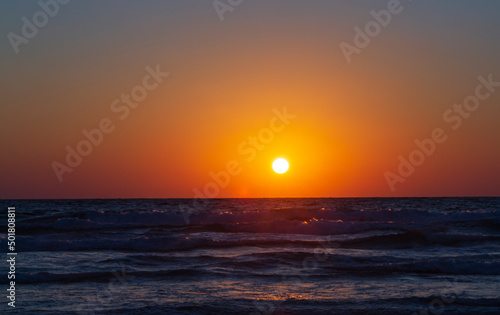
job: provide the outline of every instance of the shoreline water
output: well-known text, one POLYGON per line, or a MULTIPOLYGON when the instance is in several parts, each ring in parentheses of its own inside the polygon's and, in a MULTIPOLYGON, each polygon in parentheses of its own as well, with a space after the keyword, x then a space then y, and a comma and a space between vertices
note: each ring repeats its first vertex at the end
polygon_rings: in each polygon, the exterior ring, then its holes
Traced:
MULTIPOLYGON (((475 198, 335 198, 210 199, 204 213, 193 214, 188 225, 177 211, 178 205, 192 200, 186 199, 38 200, 1 201, 2 205, 16 206, 16 242, 18 253, 16 275, 17 296, 16 309, 26 314, 45 313, 86 314, 134 313, 210 314, 215 313, 242 314, 381 314, 385 313, 410 314, 424 312, 494 314, 500 307, 500 249, 500 198, 475 198)), ((6 249, 6 234, 0 234, 0 244, 6 249)), ((0 268, 5 275, 5 263, 0 268)))

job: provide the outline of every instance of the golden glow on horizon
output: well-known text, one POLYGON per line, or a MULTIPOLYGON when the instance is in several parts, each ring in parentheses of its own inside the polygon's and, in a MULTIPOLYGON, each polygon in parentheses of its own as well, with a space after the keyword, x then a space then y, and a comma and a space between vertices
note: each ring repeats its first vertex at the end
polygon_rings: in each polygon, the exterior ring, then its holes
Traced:
MULTIPOLYGON (((23 62, 12 52, 4 56, 9 77, 2 95, 8 109, 0 119, 5 130, 19 130, 13 135, 2 133, 2 149, 10 154, 2 156, 0 198, 64 198, 163 197, 200 198, 201 194, 222 198, 415 196, 500 195, 500 155, 498 118, 500 107, 494 104, 500 93, 500 88, 483 101, 471 117, 451 116, 463 122, 455 132, 442 114, 475 92, 477 77, 492 74, 492 82, 499 82, 500 65, 491 53, 485 57, 483 48, 497 43, 485 23, 477 23, 478 36, 458 38, 453 28, 443 27, 442 32, 451 38, 450 45, 442 45, 442 36, 435 36, 433 27, 415 28, 412 22, 400 24, 402 37, 388 30, 382 31, 383 38, 372 38, 375 48, 353 55, 349 64, 339 48, 339 42, 354 44, 354 26, 364 27, 370 16, 360 19, 358 5, 347 6, 324 0, 321 5, 307 6, 307 13, 294 9, 284 15, 279 6, 258 7, 271 10, 256 21, 253 9, 229 13, 231 27, 221 27, 219 18, 200 4, 200 11, 186 10, 179 4, 166 11, 179 18, 160 18, 149 5, 136 16, 141 22, 131 29, 128 20, 116 16, 116 45, 111 45, 102 38, 93 36, 93 23, 74 24, 82 33, 55 51, 51 51, 52 39, 19 47, 23 62), (450 138, 406 178, 391 190, 384 175, 388 171, 399 174, 400 155, 407 159, 417 147, 415 141, 425 143, 435 128, 443 128, 450 138), (117 128, 79 162, 75 159, 68 164, 66 147, 76 150, 80 141, 93 141, 81 131, 92 132, 105 117, 117 128), (170 74, 140 102, 122 100, 122 93, 142 99, 140 88, 147 73, 146 66, 170 74), (278 174, 271 165, 278 158, 290 159, 289 171, 278 174), (61 184, 53 169, 52 161, 66 166, 61 184), (26 84, 26 77, 37 79, 40 74, 45 77, 44 84, 26 84), (127 118, 111 107, 115 100, 120 109, 131 109, 127 118), (193 14, 201 16, 188 27, 181 27, 193 14), (234 166, 228 182, 225 176, 228 164, 234 166), (42 99, 51 105, 44 109, 39 104, 42 99), (407 56, 419 55, 418 63, 407 56), (457 47, 464 48, 467 53, 457 53, 457 47), (144 49, 153 42, 154 49, 144 49), (96 56, 88 50, 101 52, 96 56)), ((488 22, 497 23, 489 10, 479 10, 488 22)), ((456 15, 450 15, 444 26, 452 25, 456 15)), ((119 8, 135 13, 136 5, 119 8)), ((92 13, 92 4, 81 8, 92 13)), ((19 19, 14 13, 12 22, 14 27, 19 19)), ((110 21, 102 15, 103 27, 110 21)), ((435 26, 445 19, 437 16, 435 26)), ((481 88, 480 93, 493 92, 481 88)))
POLYGON ((282 174, 288 171, 289 165, 288 161, 287 160, 282 158, 279 158, 273 161, 272 167, 275 172, 279 174, 282 174))

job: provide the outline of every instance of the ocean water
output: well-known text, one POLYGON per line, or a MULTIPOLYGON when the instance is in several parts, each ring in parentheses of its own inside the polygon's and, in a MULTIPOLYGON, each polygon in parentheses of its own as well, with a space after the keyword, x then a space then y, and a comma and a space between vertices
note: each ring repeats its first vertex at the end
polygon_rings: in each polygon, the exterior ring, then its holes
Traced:
MULTIPOLYGON (((202 200, 178 199, 63 200, 1 200, 3 227, 0 242, 3 253, 7 253, 7 206, 16 207, 16 308, 9 307, 4 296, 0 313, 39 314, 500 314, 500 198, 342 198, 338 199, 220 199, 202 200)), ((8 263, 4 260, 0 267, 4 295, 7 289, 8 263)))

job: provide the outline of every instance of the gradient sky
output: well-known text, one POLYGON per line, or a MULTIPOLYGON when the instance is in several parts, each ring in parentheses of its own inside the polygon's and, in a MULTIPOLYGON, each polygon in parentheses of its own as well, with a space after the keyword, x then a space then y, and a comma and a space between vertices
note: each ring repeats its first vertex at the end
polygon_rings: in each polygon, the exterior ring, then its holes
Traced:
POLYGON ((369 11, 386 9, 389 1, 351 1, 245 0, 220 19, 211 1, 81 1, 73 0, 59 9, 27 44, 21 44, 17 55, 7 37, 10 32, 21 34, 24 16, 30 20, 41 9, 37 1, 2 1, 0 12, 2 43, 0 47, 1 69, 1 131, 0 198, 83 198, 194 197, 193 189, 203 190, 213 180, 208 173, 224 170, 229 161, 237 161, 242 171, 231 178, 228 185, 216 193, 216 197, 351 197, 374 196, 500 196, 500 88, 494 92, 455 130, 442 117, 455 104, 474 94, 480 75, 500 81, 500 3, 496 1, 401 1, 402 10, 348 64, 339 46, 343 42, 353 44, 356 26, 361 28, 374 19, 369 11), (65 173, 60 183, 53 169, 52 162, 65 163, 67 145, 74 148, 84 137, 81 131, 96 128, 104 117, 110 119, 115 127, 71 173, 65 173), (398 174, 399 156, 407 158, 416 148, 415 139, 429 138, 434 128, 442 128, 448 137, 413 173, 391 190, 384 176, 388 171, 398 174), (171 73, 123 120, 110 108, 113 101, 143 82, 147 65, 171 73), (237 150, 240 145, 269 125, 274 109, 282 110, 284 106, 295 117, 250 161, 237 150), (288 173, 279 176, 270 170, 273 159, 280 156, 288 158, 291 166, 288 173))

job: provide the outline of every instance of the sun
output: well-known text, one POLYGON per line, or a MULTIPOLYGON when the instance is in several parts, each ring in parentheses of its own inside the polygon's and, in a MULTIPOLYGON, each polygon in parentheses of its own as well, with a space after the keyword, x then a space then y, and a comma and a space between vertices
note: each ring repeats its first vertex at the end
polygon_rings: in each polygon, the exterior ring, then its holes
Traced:
POLYGON ((288 168, 289 168, 289 164, 287 160, 283 158, 279 158, 273 161, 272 167, 275 172, 279 174, 283 174, 283 173, 287 172, 288 168))

